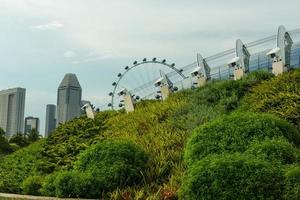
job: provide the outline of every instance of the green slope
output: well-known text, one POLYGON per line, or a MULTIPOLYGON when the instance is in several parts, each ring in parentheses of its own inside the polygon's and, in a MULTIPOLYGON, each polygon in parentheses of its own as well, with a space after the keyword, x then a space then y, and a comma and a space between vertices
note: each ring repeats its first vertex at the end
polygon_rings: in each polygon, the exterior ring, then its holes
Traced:
MULTIPOLYGON (((286 83, 288 78, 291 85, 288 91, 292 99, 288 102, 296 100, 295 95, 299 95, 299 85, 298 78, 291 79, 290 76, 299 77, 300 70, 275 78, 264 72, 255 72, 238 81, 220 81, 212 82, 202 88, 182 91, 173 95, 165 102, 153 101, 144 101, 139 103, 135 112, 127 114, 123 112, 104 111, 97 114, 95 121, 83 117, 76 119, 61 126, 48 138, 38 142, 5 157, 0 159, 0 192, 24 193, 23 182, 26 178, 33 176, 47 177, 50 173, 54 175, 62 172, 73 172, 80 154, 92 148, 95 144, 108 139, 125 139, 131 141, 136 145, 142 148, 149 156, 148 167, 142 174, 143 180, 140 184, 128 186, 123 185, 119 188, 108 190, 103 193, 103 198, 112 199, 121 199, 127 197, 138 199, 169 199, 176 198, 182 182, 186 168, 183 158, 186 143, 192 132, 196 127, 227 115, 236 110, 251 110, 255 112, 264 112, 269 110, 256 108, 256 102, 263 99, 263 94, 258 100, 254 98, 259 91, 267 93, 268 89, 262 91, 261 87, 271 87, 269 83, 276 82, 276 86, 286 83)), ((293 116, 300 113, 297 102, 291 106, 293 116)), ((283 117, 295 124, 299 124, 297 117, 283 117)), ((278 113, 269 111, 281 117, 278 113)))

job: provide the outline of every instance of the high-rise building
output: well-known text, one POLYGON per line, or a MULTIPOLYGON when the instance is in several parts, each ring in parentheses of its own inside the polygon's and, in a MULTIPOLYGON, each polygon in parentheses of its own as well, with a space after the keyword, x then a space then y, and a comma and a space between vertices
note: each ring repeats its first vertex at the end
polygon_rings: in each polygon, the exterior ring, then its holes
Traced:
POLYGON ((26 117, 25 120, 25 126, 24 133, 30 133, 34 128, 38 133, 39 131, 39 118, 37 118, 29 116, 30 117, 26 117))
POLYGON ((55 130, 56 126, 56 105, 49 104, 48 106, 47 104, 46 110, 46 114, 45 131, 45 137, 51 136, 49 135, 55 130))
POLYGON ((0 127, 6 132, 6 136, 9 137, 17 133, 22 133, 24 129, 24 119, 25 101, 26 89, 22 88, 11 88, 13 89, 9 89, 0 91, 0 127))
POLYGON ((57 101, 57 124, 66 122, 71 120, 81 115, 81 104, 82 90, 78 80, 75 74, 66 74, 63 79, 59 86, 58 90, 57 101))

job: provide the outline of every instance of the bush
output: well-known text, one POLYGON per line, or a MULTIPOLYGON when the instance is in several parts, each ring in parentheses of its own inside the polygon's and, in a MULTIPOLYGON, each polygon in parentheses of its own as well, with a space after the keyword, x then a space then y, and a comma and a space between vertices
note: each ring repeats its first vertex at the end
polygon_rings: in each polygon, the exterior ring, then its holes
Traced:
POLYGON ((300 129, 300 70, 298 69, 291 72, 283 74, 261 84, 254 87, 248 95, 246 95, 242 102, 241 110, 248 110, 257 112, 267 112, 278 116, 287 120, 292 123, 296 124, 300 129))
POLYGON ((299 150, 293 145, 286 140, 287 139, 268 139, 261 142, 257 141, 251 144, 249 148, 245 153, 254 155, 259 158, 269 161, 274 162, 278 162, 282 164, 291 164, 299 161, 299 150))
POLYGON ((142 173, 147 167, 148 155, 139 147, 133 143, 127 140, 106 140, 89 148, 84 152, 80 156, 78 160, 75 164, 75 168, 80 171, 85 172, 90 172, 94 178, 97 183, 104 183, 99 186, 99 189, 106 190, 112 190, 118 187, 128 186, 138 184, 142 179, 142 173))
POLYGON ((297 166, 293 166, 287 169, 286 173, 285 174, 285 191, 284 196, 286 200, 299 200, 300 198, 300 167, 298 164, 297 166))
POLYGON ((74 171, 63 171, 59 173, 58 174, 55 179, 55 192, 57 197, 72 197, 76 198, 81 197, 90 197, 90 188, 92 188, 92 184, 96 183, 93 183, 91 177, 87 174, 74 171))
POLYGON ((18 193, 18 194, 22 193, 22 184, 25 179, 31 176, 40 175, 36 170, 36 165, 39 159, 40 155, 41 145, 43 144, 43 140, 39 141, 17 151, 0 159, 0 191, 6 193, 18 193))
POLYGON ((46 177, 46 178, 40 191, 42 195, 47 196, 68 197, 77 198, 81 197, 84 198, 97 198, 101 195, 101 191, 98 187, 99 185, 89 173, 80 172, 76 171, 60 171, 46 177))
POLYGON ((49 196, 66 197, 71 197, 76 198, 80 197, 85 198, 99 198, 104 191, 111 191, 115 189, 140 183, 142 179, 142 172, 146 169, 148 157, 142 149, 130 141, 124 140, 106 140, 90 147, 80 155, 78 160, 75 164, 75 169, 71 171, 61 171, 47 177, 41 190, 43 195, 49 196))
POLYGON ((267 162, 256 158, 239 154, 227 154, 222 155, 216 155, 207 157, 191 166, 188 170, 183 182, 180 192, 180 199, 198 200, 200 199, 211 200, 220 199, 229 200, 265 199, 282 199, 283 181, 284 183, 283 173, 279 169, 267 162))
POLYGON ((54 174, 51 174, 45 177, 44 181, 42 185, 42 189, 41 187, 40 192, 43 196, 55 196, 56 194, 55 177, 56 179, 57 173, 52 173, 54 174))
POLYGON ((40 195, 40 191, 38 190, 40 190, 42 186, 43 178, 40 176, 31 176, 29 177, 23 181, 22 186, 23 192, 24 194, 35 195, 40 195))
POLYGON ((262 140, 268 138, 284 137, 295 144, 299 144, 300 140, 298 131, 291 125, 287 122, 274 116, 267 114, 241 113, 234 113, 232 114, 218 119, 210 123, 208 123, 195 129, 193 134, 187 145, 185 153, 185 162, 189 165, 196 161, 201 159, 208 155, 213 153, 217 154, 227 152, 244 152, 252 141, 257 140, 262 140))

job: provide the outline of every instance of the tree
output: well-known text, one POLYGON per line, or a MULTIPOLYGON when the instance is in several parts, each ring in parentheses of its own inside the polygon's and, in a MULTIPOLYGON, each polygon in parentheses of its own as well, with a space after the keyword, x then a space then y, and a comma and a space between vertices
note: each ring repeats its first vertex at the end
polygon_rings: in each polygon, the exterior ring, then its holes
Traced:
POLYGON ((40 139, 41 137, 41 136, 37 130, 36 129, 32 129, 27 135, 27 139, 28 143, 32 143, 40 139))
POLYGON ((28 145, 28 143, 27 139, 26 139, 24 134, 20 133, 18 133, 14 135, 10 138, 9 143, 14 143, 21 147, 24 147, 28 145))
POLYGON ((5 132, 0 126, 0 137, 4 137, 5 136, 5 132))
POLYGON ((4 130, 1 127, 0 129, 0 155, 2 154, 6 154, 11 152, 13 151, 10 145, 9 144, 7 139, 6 139, 4 130))

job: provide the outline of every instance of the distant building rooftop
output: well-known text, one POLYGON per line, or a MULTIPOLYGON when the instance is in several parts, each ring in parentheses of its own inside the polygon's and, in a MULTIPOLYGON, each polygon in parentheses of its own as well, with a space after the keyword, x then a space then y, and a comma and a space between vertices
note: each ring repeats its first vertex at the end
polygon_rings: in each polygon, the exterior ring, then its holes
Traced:
POLYGON ((81 88, 80 84, 75 74, 73 74, 69 73, 65 75, 61 83, 60 82, 59 88, 70 87, 74 87, 81 88))

